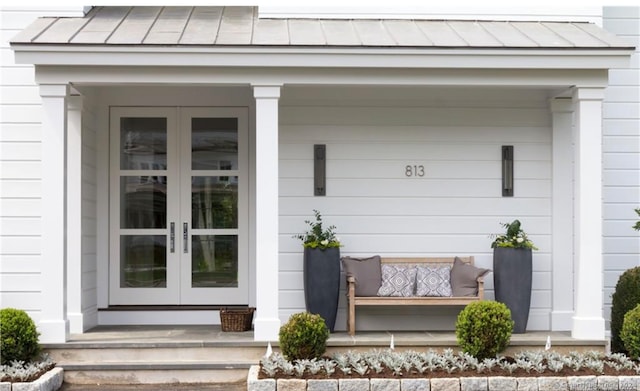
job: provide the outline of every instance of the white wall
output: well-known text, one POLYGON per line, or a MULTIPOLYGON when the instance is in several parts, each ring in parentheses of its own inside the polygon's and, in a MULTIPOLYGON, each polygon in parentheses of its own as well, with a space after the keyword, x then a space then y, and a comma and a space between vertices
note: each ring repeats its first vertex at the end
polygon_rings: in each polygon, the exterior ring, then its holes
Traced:
MULTIPOLYGON (((440 89, 400 88, 294 88, 285 86, 281 100, 280 159, 280 249, 281 316, 285 321, 290 314, 304 309, 302 274, 302 246, 292 236, 305 230, 304 220, 312 217, 312 209, 321 210, 327 224, 335 224, 344 245, 342 255, 364 256, 377 254, 391 256, 475 255, 477 265, 492 268, 491 234, 502 232, 500 223, 519 218, 540 250, 534 254, 534 277, 530 329, 548 329, 551 300, 550 248, 551 134, 547 95, 541 90, 440 89), (312 144, 327 144, 327 197, 313 197, 312 144), (501 145, 515 145, 515 198, 505 198, 501 196, 501 145), (426 174, 423 178, 406 178, 405 165, 424 165, 426 174)), ((443 309, 407 308, 396 310, 378 308, 358 311, 378 315, 358 317, 358 329, 393 327, 428 329, 452 329, 457 311, 451 310, 443 317, 443 309), (401 326, 396 322, 401 313, 403 321, 401 326)), ((341 302, 337 327, 344 328, 344 302, 341 302)), ((487 280, 487 297, 492 297, 492 273, 487 280)))
POLYGON ((37 322, 40 313, 41 265, 45 260, 41 259, 41 182, 41 101, 34 80, 33 66, 16 65, 13 53, 9 46, 9 40, 39 16, 64 15, 82 16, 82 7, 67 7, 31 8, 5 7, 0 9, 0 276, 0 307, 16 307, 26 310, 37 322))
POLYGON ((620 274, 631 267, 640 266, 640 233, 630 228, 639 219, 633 209, 640 207, 640 7, 604 7, 604 29, 623 37, 636 46, 636 52, 631 58, 631 66, 627 69, 614 69, 609 72, 610 82, 606 91, 603 111, 604 193, 604 286, 605 319, 610 320, 611 297, 620 274))

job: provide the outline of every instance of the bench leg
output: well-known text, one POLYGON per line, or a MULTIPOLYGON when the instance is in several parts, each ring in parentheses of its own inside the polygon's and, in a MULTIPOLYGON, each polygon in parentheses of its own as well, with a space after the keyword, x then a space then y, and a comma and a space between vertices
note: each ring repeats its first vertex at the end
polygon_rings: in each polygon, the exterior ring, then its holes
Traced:
POLYGON ((354 301, 349 301, 348 308, 347 327, 349 335, 354 336, 355 334, 355 306, 353 302, 354 301))

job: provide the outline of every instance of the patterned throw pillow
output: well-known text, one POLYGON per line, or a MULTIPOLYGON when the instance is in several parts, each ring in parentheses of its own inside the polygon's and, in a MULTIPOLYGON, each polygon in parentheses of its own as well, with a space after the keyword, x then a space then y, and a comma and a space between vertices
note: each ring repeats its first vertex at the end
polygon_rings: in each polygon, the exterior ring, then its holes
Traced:
POLYGON ((378 291, 378 296, 409 297, 414 296, 417 269, 413 266, 406 265, 398 264, 400 265, 383 264, 381 269, 382 275, 382 283, 380 288, 378 291))
POLYGON ((452 296, 452 290, 450 280, 451 267, 447 265, 445 266, 417 266, 416 289, 417 289, 416 296, 443 297, 448 297, 452 296))

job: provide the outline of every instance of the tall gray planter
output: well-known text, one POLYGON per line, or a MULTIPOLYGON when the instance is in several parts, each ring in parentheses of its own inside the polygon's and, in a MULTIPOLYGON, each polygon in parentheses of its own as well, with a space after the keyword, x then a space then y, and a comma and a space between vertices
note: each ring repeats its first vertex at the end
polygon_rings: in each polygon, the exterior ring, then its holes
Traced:
POLYGON ((340 283, 340 248, 335 248, 319 249, 305 248, 303 269, 304 289, 306 310, 311 313, 320 315, 324 320, 329 330, 333 333, 336 317, 338 304, 340 283))
POLYGON ((495 296, 496 301, 504 303, 510 309, 512 318, 515 323, 513 333, 525 333, 529 314, 531 299, 532 277, 532 250, 523 248, 499 248, 494 248, 493 268, 493 272, 495 296))

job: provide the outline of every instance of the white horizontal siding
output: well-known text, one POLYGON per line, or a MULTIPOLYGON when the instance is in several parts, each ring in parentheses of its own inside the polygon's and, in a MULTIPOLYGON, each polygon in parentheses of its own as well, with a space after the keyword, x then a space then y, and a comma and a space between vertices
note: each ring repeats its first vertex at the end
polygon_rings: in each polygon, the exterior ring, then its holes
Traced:
MULTIPOLYGON (((604 185, 603 198, 603 213, 604 288, 603 297, 605 305, 604 312, 605 319, 610 320, 611 297, 620 274, 629 268, 640 266, 640 235, 631 228, 638 217, 633 209, 640 207, 640 49, 632 56, 629 68, 610 70, 610 85, 606 90, 603 114, 603 140, 604 164, 603 181, 604 185)), ((603 20, 603 27, 635 44, 638 50, 640 42, 640 7, 604 7, 603 20)))
MULTIPOLYGON (((336 225, 342 244, 341 254, 360 256, 378 254, 385 256, 474 255, 478 265, 491 268, 490 234, 502 231, 501 223, 520 218, 531 237, 541 249, 534 257, 533 317, 532 328, 549 329, 548 318, 551 305, 550 233, 551 139, 550 120, 546 99, 537 92, 528 97, 520 91, 471 90, 463 98, 461 91, 379 88, 335 91, 333 100, 327 99, 327 90, 310 88, 305 92, 301 87, 289 90, 285 86, 280 109, 280 305, 283 316, 304 309, 302 278, 302 247, 293 236, 307 229, 304 220, 311 218, 313 209, 321 210, 326 224, 336 225), (515 198, 505 198, 501 196, 501 145, 515 145, 515 198), (313 144, 325 144, 327 148, 327 196, 313 197, 313 144), (424 165, 425 177, 405 177, 405 165, 424 165), (409 107, 401 107, 395 97, 404 95, 420 97, 409 107)), ((422 311, 413 309, 404 327, 426 329, 451 328, 455 319, 450 315, 425 318, 422 311)), ((397 327, 385 317, 368 316, 366 309, 357 328, 397 327)), ((487 297, 492 297, 493 282, 487 281, 487 297)), ((337 328, 344 328, 341 308, 337 328)), ((371 309, 371 314, 379 315, 379 310, 371 309)))
MULTIPOLYGON (((43 16, 42 12, 51 15, 55 7, 50 7, 46 10, 36 7, 29 9, 1 7, 0 12, 0 108, 0 301, 3 307, 15 307, 27 310, 34 320, 38 321, 41 302, 40 291, 43 282, 40 275, 41 257, 41 198, 42 193, 41 180, 41 115, 40 100, 34 78, 34 70, 32 66, 14 64, 14 56, 7 41, 38 17, 43 16)), ((79 15, 68 7, 63 10, 62 15, 79 15)))
POLYGON ((33 255, 23 255, 25 254, 17 255, 10 255, 2 255, 2 273, 39 273, 41 266, 41 257, 39 254, 33 255))

